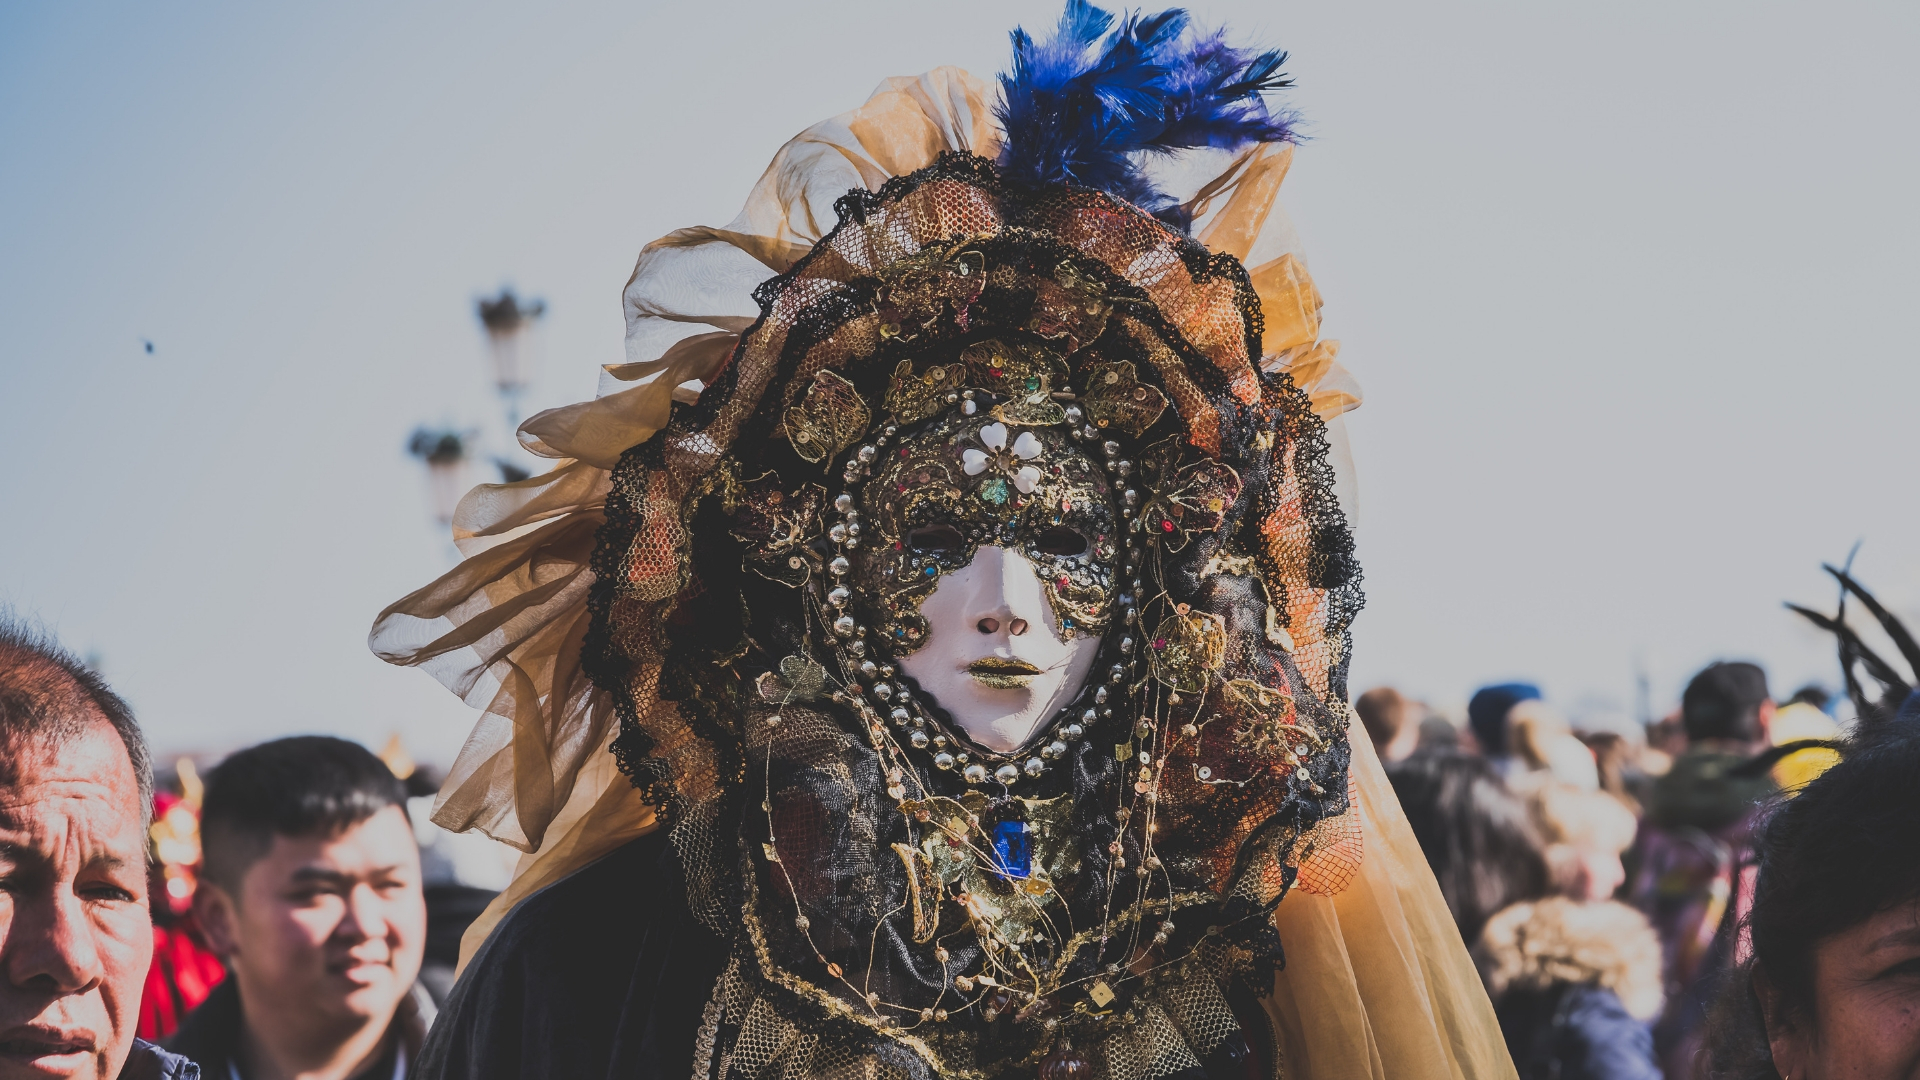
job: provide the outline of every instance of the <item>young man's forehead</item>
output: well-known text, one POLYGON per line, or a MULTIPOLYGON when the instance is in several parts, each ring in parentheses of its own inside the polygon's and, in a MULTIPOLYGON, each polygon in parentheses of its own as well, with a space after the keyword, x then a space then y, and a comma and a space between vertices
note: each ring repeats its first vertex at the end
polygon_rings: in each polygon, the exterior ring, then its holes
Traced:
POLYGON ((306 875, 367 872, 402 865, 417 859, 417 846, 410 823, 399 806, 388 806, 367 817, 323 832, 298 835, 274 834, 266 850, 254 864, 274 863, 280 875, 306 875))

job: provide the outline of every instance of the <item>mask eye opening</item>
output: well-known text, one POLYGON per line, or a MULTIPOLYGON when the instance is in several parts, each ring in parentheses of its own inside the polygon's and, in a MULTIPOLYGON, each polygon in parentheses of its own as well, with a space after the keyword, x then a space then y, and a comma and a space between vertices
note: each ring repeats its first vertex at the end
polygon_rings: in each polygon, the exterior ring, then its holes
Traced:
POLYGON ((908 531, 905 539, 908 547, 921 554, 955 555, 965 552, 966 539, 955 526, 948 524, 931 524, 917 527, 908 531))
POLYGON ((1043 530, 1034 541, 1034 546, 1038 551, 1054 557, 1067 558, 1085 555, 1092 548, 1087 538, 1077 530, 1064 525, 1056 525, 1043 530))

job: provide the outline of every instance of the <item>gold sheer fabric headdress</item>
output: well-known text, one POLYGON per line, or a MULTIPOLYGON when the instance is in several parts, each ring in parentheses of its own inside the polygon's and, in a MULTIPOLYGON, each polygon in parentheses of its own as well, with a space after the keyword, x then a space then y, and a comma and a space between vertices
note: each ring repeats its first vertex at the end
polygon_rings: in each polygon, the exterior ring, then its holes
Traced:
MULTIPOLYGON (((539 478, 470 492, 454 519, 462 565, 381 613, 371 643, 384 660, 428 669, 483 713, 437 800, 433 820, 455 831, 478 829, 527 853, 513 884, 468 934, 466 956, 516 901, 673 817, 683 853, 722 826, 726 791, 810 722, 807 662, 767 671, 735 732, 715 729, 699 687, 660 687, 668 639, 718 596, 695 569, 693 506, 792 508, 792 484, 777 485, 768 503, 741 462, 823 441, 821 477, 854 480, 881 418, 837 426, 855 404, 905 420, 904 392, 925 390, 936 367, 911 362, 878 385, 864 367, 922 320, 953 319, 955 282, 993 267, 1000 287, 1040 296, 1019 340, 1071 340, 1055 315, 1097 308, 1137 364, 1096 356, 1060 374, 1088 447, 1109 434, 1093 423, 1152 426, 1104 388, 1151 389, 1177 423, 1181 461, 1227 463, 1259 488, 1212 488, 1212 513, 1245 506, 1238 548, 1218 541, 1202 577, 1259 579, 1268 608, 1259 648, 1283 675, 1273 686, 1209 676, 1246 657, 1142 682, 1170 743, 1132 785, 1211 803, 1198 723, 1207 708, 1279 725, 1222 755, 1271 755, 1277 779, 1298 768, 1294 792, 1326 814, 1304 817, 1264 871, 1223 864, 1210 873, 1270 916, 1287 953, 1263 1003, 1277 1060, 1291 1076, 1495 1077, 1512 1075, 1486 998, 1370 745, 1345 741, 1345 628, 1358 604, 1344 538, 1341 416, 1359 395, 1319 332, 1320 301, 1276 200, 1293 148, 1275 143, 1186 154, 1157 165, 1185 234, 1101 191, 1010 191, 990 163, 1003 149, 988 87, 949 68, 885 82, 863 107, 806 130, 782 149, 730 226, 681 230, 647 246, 626 289, 628 362, 609 367, 597 400, 544 413, 522 426, 522 442, 559 463, 539 478), (877 280, 866 307, 822 317, 821 306, 877 280), (1192 729, 1190 778, 1178 777, 1179 732, 1192 729)), ((1183 1051, 1202 1058, 1219 1038, 1195 1027, 1221 1011, 1172 985, 1134 998, 1083 1048, 1113 1080, 1151 1080, 1183 1051)), ((769 930, 755 970, 723 979, 710 1010, 733 1068, 841 1071, 827 1059, 753 1058, 755 1040, 794 1033, 762 1019, 754 983, 797 968, 774 961, 779 936, 769 930)), ((1172 597, 1145 646, 1199 655, 1248 633, 1172 597)), ((1002 410, 1049 396, 1051 373, 1016 386, 972 344, 955 382, 1002 410)), ((889 1018, 868 1024, 940 1073, 989 1076, 994 1069, 906 1023, 889 1018)), ((1161 482, 1134 519, 1179 534, 1204 531, 1207 491, 1161 482)), ((829 711, 860 716, 872 706, 851 673, 829 711)), ((891 771, 885 781, 908 816, 950 796, 913 798, 891 771)), ((778 865, 786 838, 771 836, 747 887, 778 865)), ((799 977, 831 1013, 847 996, 799 977)), ((919 784, 943 780, 919 757, 905 768, 919 784)), ((722 881, 730 869, 692 866, 690 879, 722 881)), ((876 712, 868 722, 877 746, 895 743, 876 712)), ((1232 863, 1241 833, 1208 847, 1232 863)), ((908 878, 928 870, 915 849, 902 855, 908 878)), ((763 552, 775 531, 746 529, 763 552)))

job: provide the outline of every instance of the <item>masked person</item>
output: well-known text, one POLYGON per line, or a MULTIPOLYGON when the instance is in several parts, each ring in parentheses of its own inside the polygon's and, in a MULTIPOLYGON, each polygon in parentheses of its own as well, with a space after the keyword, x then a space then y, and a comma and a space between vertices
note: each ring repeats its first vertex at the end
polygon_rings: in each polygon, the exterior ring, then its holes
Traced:
POLYGON ((626 292, 629 358, 597 401, 540 414, 522 427, 522 442, 563 462, 546 476, 470 494, 455 523, 465 563, 380 616, 372 646, 390 661, 426 666, 487 711, 439 796, 435 819, 537 853, 466 940, 476 946, 422 1057, 427 1076, 999 1077, 1483 1076, 1511 1075, 1490 1008, 1370 747, 1349 738, 1344 676, 1359 574, 1338 490, 1338 414, 1358 402, 1318 332, 1319 300, 1272 200, 1290 159, 1291 120, 1265 103, 1282 61, 1192 30, 1183 12, 1120 20, 1075 1, 1050 43, 1015 34, 1015 66, 998 93, 953 68, 887 81, 863 107, 815 126, 782 149, 732 226, 678 231, 645 249, 626 292))

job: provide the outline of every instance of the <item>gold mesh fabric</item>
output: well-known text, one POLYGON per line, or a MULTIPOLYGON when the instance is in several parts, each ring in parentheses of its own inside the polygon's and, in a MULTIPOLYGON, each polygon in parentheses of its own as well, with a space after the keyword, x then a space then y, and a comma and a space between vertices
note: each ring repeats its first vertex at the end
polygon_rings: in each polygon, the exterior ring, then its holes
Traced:
MULTIPOLYGON (((738 960, 730 964, 715 989, 714 1002, 698 1040, 700 1047, 726 1047, 709 1058, 708 1072, 695 1071, 695 1080, 911 1080, 913 1073, 856 1045, 809 1031, 783 1014, 738 960)), ((1160 982, 1103 1036, 1079 1048, 1104 1080, 1155 1080, 1202 1067, 1202 1062, 1241 1028, 1216 976, 1231 965, 1217 950, 1204 962, 1191 964, 1160 982)), ((981 1074, 965 1057, 965 1046, 929 1038, 928 1042, 914 1041, 908 1046, 945 1076, 973 1079, 981 1074)))
POLYGON ((1313 827, 1301 843, 1297 853, 1299 872, 1296 887, 1309 894, 1332 896, 1344 891, 1359 871, 1364 857, 1364 834, 1360 824, 1362 809, 1357 783, 1350 778, 1348 808, 1344 813, 1324 819, 1313 827))
POLYGON ((1095 1049, 1094 1060, 1100 1073, 1111 1080, 1149 1080, 1202 1066, 1199 1057, 1184 1042, 1157 1002, 1147 1001, 1139 1007, 1138 1019, 1126 1028, 1102 1041, 1095 1049))

